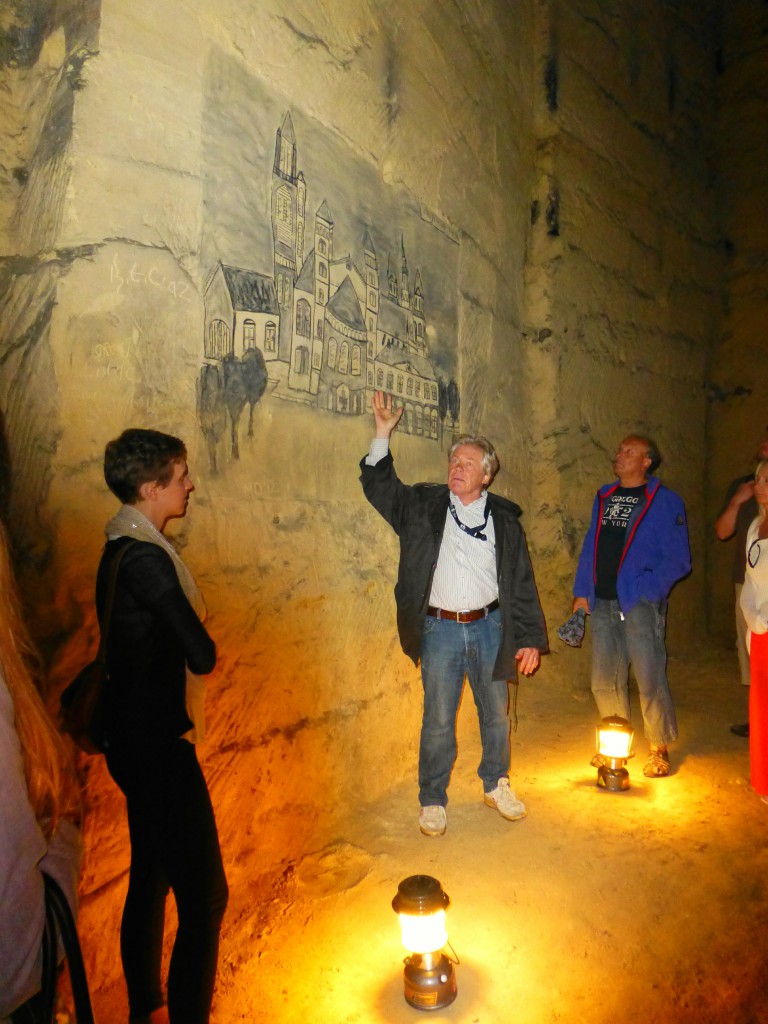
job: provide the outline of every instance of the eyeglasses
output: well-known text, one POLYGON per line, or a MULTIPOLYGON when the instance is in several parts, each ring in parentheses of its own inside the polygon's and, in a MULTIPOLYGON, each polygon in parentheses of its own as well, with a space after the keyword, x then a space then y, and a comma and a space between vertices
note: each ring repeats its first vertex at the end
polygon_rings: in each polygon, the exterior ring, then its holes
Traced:
POLYGON ((760 551, 759 540, 754 540, 750 546, 747 553, 747 560, 750 567, 755 568, 758 562, 760 555, 760 551), (754 555, 753 552, 756 548, 756 552, 754 555))

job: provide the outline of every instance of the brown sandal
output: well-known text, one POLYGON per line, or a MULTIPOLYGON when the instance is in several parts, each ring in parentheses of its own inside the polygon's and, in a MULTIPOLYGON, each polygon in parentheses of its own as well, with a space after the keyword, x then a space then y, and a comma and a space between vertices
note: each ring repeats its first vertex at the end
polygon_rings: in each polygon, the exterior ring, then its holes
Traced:
POLYGON ((643 768, 643 775, 650 778, 668 776, 670 772, 670 764, 666 750, 651 748, 649 756, 643 768))

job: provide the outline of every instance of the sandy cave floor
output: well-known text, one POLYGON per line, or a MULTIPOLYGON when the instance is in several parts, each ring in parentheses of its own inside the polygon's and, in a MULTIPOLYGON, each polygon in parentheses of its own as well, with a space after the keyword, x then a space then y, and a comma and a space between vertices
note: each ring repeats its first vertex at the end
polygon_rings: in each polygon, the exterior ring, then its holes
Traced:
MULTIPOLYGON (((230 899, 229 915, 239 902, 245 927, 228 929, 230 934, 258 934, 252 950, 222 944, 212 1024, 611 1024, 768 1024, 768 810, 749 786, 748 741, 730 733, 730 723, 747 721, 748 689, 739 685, 735 651, 702 647, 691 656, 670 658, 669 673, 682 737, 672 749, 673 774, 668 779, 646 780, 641 773, 646 750, 639 713, 634 715, 637 755, 630 763, 631 790, 616 795, 597 788, 591 766, 596 715, 589 690, 564 681, 575 662, 565 647, 555 653, 545 672, 522 684, 518 702, 519 728, 512 736, 512 785, 529 810, 526 819, 509 823, 483 804, 476 768, 480 753, 474 704, 466 689, 459 717, 459 753, 451 784, 447 834, 427 839, 418 830, 415 774, 378 803, 366 802, 364 785, 356 812, 316 841, 315 851, 294 867, 288 884, 266 909, 230 899), (442 1011, 418 1011, 403 999, 403 950, 391 901, 401 879, 412 874, 434 874, 451 898, 447 932, 458 958, 456 1002, 442 1011)), ((91 982, 97 1024, 121 1024, 127 1017, 124 984, 102 987, 91 982)))
POLYGON ((670 672, 682 736, 673 749, 673 775, 662 781, 642 777, 645 748, 639 717, 635 719, 637 756, 630 764, 631 790, 617 795, 597 789, 591 766, 595 714, 589 691, 563 692, 550 680, 528 685, 519 700, 519 729, 513 736, 512 785, 528 807, 528 818, 512 824, 484 805, 475 771, 479 752, 473 706, 466 694, 459 718, 460 747, 450 792, 447 835, 429 840, 418 832, 415 784, 402 785, 382 804, 362 806, 344 828, 318 840, 318 852, 298 865, 295 899, 274 924, 261 957, 233 972, 226 948, 222 950, 214 1024, 238 1021, 320 1024, 401 1024, 426 1020, 456 1024, 653 1024, 657 1022, 753 1024, 768 1022, 768 809, 749 788, 748 741, 731 735, 729 724, 746 720, 748 690, 739 685, 733 652, 701 649, 690 659, 671 658, 670 672), (448 922, 449 937, 458 956, 456 1001, 443 1011, 421 1012, 404 1003, 399 929, 390 902, 402 877, 419 872, 436 876, 452 899, 448 922))

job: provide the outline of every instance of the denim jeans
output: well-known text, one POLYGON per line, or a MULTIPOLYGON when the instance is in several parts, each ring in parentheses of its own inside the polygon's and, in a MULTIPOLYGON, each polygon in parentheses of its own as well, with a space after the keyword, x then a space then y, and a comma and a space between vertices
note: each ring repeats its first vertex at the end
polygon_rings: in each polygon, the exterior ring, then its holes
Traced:
POLYGON ((478 712, 482 749, 478 772, 486 793, 497 787, 500 778, 508 775, 510 756, 508 707, 509 698, 507 681, 493 679, 493 670, 501 639, 501 614, 496 610, 485 618, 467 624, 429 617, 425 620, 421 646, 421 667, 424 701, 419 758, 419 799, 422 806, 448 804, 447 789, 456 755, 456 719, 465 676, 468 678, 478 712))
POLYGON ((637 683, 646 736, 651 746, 664 746, 677 738, 677 723, 666 674, 665 624, 666 601, 655 604, 643 599, 622 618, 618 601, 597 599, 590 618, 592 638, 592 688, 601 718, 616 714, 630 721, 630 707, 628 685, 628 671, 631 663, 637 683))

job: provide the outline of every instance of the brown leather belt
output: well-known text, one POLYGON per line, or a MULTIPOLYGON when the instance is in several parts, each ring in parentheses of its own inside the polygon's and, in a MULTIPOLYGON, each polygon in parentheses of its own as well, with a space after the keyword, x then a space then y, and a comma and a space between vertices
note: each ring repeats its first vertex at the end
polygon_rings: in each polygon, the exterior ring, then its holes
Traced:
POLYGON ((431 606, 427 607, 427 616, 463 623, 473 622, 486 617, 499 607, 499 601, 497 599, 484 608, 463 612, 449 611, 431 606))

